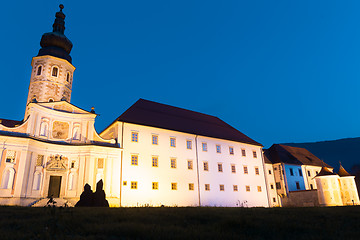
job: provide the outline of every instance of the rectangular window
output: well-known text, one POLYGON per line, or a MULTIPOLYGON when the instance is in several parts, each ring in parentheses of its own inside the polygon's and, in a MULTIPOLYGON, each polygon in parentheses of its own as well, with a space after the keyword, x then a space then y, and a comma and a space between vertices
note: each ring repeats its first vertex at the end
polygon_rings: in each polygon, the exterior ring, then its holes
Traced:
POLYGON ((191 170, 193 169, 193 161, 192 160, 188 160, 188 169, 191 170))
POLYGON ((232 164, 231 167, 231 171, 232 173, 236 173, 236 168, 235 164, 232 164))
POLYGON ((218 163, 218 172, 223 172, 223 170, 222 163, 218 163))
POLYGON ((302 170, 300 169, 298 169, 299 173, 300 174, 298 175, 302 177, 303 175, 302 174, 302 170))
POLYGON ((6 162, 9 163, 15 163, 16 151, 11 150, 7 150, 6 158, 6 162))
POLYGON ((131 137, 131 141, 134 142, 138 142, 138 132, 132 132, 131 137))
POLYGON ((158 157, 156 156, 152 156, 152 167, 158 167, 158 157))
POLYGON ((307 172, 309 177, 311 177, 311 174, 309 170, 307 172))
POLYGON ((37 155, 36 166, 42 166, 43 165, 44 155, 37 155))
POLYGON ((300 189, 300 185, 299 182, 296 182, 296 189, 299 190, 300 189))
POLYGON ((219 185, 220 191, 224 191, 224 185, 222 184, 219 185))
POLYGON ((202 145, 202 151, 207 152, 207 143, 203 142, 202 145))
POLYGON ((175 137, 171 137, 170 140, 170 146, 172 147, 176 147, 176 138, 175 137))
POLYGON ((217 153, 221 153, 221 146, 220 145, 216 145, 216 151, 217 153))
POLYGON ((229 153, 230 155, 234 155, 234 148, 233 147, 229 147, 229 153))
POLYGON ((127 181, 123 181, 123 185, 126 186, 127 185, 127 181))
POLYGON ((75 168, 75 161, 72 161, 71 164, 71 168, 75 168))
POLYGON ((293 176, 294 176, 293 169, 291 168, 288 170, 290 171, 290 175, 293 176))
POLYGON ((131 165, 138 165, 138 155, 131 155, 131 165))
POLYGON ((273 202, 276 202, 276 198, 273 198, 273 202))
POLYGON ((194 183, 189 183, 189 189, 190 191, 194 190, 194 183))
POLYGON ((131 184, 131 189, 137 189, 137 182, 136 181, 132 181, 131 184))
POLYGON ((205 191, 210 191, 210 184, 205 184, 205 191))
POLYGON ((258 175, 259 175, 259 168, 257 167, 255 167, 255 174, 258 175))
POLYGON ((104 159, 102 158, 98 158, 97 165, 98 169, 103 169, 104 167, 104 159))
POLYGON ((244 173, 244 174, 248 174, 248 170, 247 166, 245 166, 243 167, 244 173))
POLYGON ((192 149, 192 141, 191 140, 187 140, 186 142, 187 146, 187 149, 192 149))
POLYGON ((152 189, 154 190, 158 190, 158 182, 152 182, 152 189))
POLYGON ((280 182, 276 182, 276 189, 281 189, 281 183, 280 182))
POLYGON ((171 158, 171 168, 176 168, 176 158, 171 158))
POLYGON ((255 151, 253 151, 253 158, 257 158, 257 152, 255 151))
POLYGON ((203 162, 204 170, 205 171, 209 171, 209 169, 208 162, 203 162))
POLYGON ((171 183, 171 190, 177 190, 177 183, 171 183))
POLYGON ((158 136, 156 135, 152 135, 152 144, 154 145, 158 145, 158 136))
POLYGON ((248 185, 246 185, 246 192, 250 192, 250 186, 248 185))
POLYGON ((238 185, 233 185, 233 191, 238 191, 238 185))
POLYGON ((258 192, 261 192, 262 191, 261 186, 257 186, 258 192))
POLYGON ((272 171, 271 170, 268 171, 269 173, 270 176, 272 173, 272 171))
POLYGON ((245 157, 246 155, 246 150, 245 149, 241 149, 242 155, 243 156, 245 157))
POLYGON ((274 190, 274 185, 273 184, 270 185, 272 190, 273 188, 274 190))
POLYGON ((310 184, 310 187, 312 191, 313 189, 313 184, 310 184))

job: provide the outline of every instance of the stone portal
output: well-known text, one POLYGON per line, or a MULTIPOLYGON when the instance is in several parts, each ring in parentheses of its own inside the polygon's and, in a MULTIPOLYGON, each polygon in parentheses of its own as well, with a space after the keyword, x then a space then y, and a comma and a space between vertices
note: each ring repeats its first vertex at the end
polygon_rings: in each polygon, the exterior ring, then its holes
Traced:
POLYGON ((48 196, 52 196, 54 198, 58 198, 60 196, 61 178, 63 177, 59 176, 50 176, 49 187, 48 192, 48 196))

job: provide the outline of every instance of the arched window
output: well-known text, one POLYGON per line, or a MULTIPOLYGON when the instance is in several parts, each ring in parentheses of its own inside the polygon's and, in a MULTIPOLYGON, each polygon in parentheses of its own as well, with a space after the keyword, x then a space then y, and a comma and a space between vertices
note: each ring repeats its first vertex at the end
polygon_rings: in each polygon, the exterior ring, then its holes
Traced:
POLYGON ((40 190, 41 179, 42 177, 40 172, 36 172, 34 175, 33 188, 33 190, 40 190))
POLYGON ((40 66, 42 65, 38 66, 37 71, 37 76, 41 75, 42 71, 42 66, 40 66))
POLYGON ((4 170, 1 184, 1 188, 4 189, 12 189, 13 185, 14 176, 15 174, 15 170, 13 168, 9 168, 4 170))
POLYGON ((53 67, 52 72, 52 76, 54 77, 58 77, 58 71, 59 71, 58 67, 53 67))
POLYGON ((51 98, 47 101, 50 102, 54 102, 54 99, 51 98))
POLYGON ((46 122, 42 122, 40 126, 40 136, 47 136, 48 130, 48 123, 46 122))
POLYGON ((79 140, 80 138, 80 128, 81 127, 77 126, 73 128, 73 139, 75 140, 79 140))
POLYGON ((74 188, 74 184, 75 186, 74 182, 75 178, 74 180, 74 173, 70 173, 69 175, 68 186, 68 190, 73 190, 74 188))
POLYGON ((68 72, 66 77, 66 81, 69 82, 70 82, 70 73, 68 72))

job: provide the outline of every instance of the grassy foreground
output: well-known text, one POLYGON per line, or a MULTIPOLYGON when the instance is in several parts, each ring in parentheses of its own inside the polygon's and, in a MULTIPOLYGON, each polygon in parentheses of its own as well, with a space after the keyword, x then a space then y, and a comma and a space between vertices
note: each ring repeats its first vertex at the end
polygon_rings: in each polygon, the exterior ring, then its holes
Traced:
POLYGON ((105 239, 308 239, 360 239, 360 206, 350 207, 308 208, 203 208, 68 208, 64 209, 12 207, 0 207, 0 239, 105 239))

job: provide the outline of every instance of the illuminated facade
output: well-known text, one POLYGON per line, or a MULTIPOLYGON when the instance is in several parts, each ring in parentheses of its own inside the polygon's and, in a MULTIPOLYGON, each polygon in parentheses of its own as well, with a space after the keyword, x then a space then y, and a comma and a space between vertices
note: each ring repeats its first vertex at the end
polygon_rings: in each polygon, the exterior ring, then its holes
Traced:
POLYGON ((278 144, 274 144, 269 149, 265 150, 265 160, 268 171, 264 173, 267 175, 267 183, 272 184, 275 182, 276 196, 271 185, 269 194, 272 201, 271 206, 337 206, 359 204, 359 198, 355 182, 355 177, 350 175, 341 165, 340 167, 339 174, 333 173, 333 168, 322 161, 306 149, 278 144), (273 171, 272 176, 270 172, 271 167, 273 171))
POLYGON ((98 180, 103 180, 107 199, 111 206, 263 206, 269 206, 269 201, 264 173, 264 164, 261 145, 215 117, 141 99, 132 106, 100 134, 95 131, 94 124, 97 115, 93 110, 87 111, 70 103, 74 69, 70 54, 72 47, 71 41, 64 35, 65 23, 61 5, 53 26, 53 32, 43 34, 40 42, 41 48, 37 56, 32 59, 32 70, 25 114, 23 121, 0 119, 0 145, 1 149, 0 176, 0 204, 15 205, 31 205, 40 206, 48 196, 67 200, 73 204, 78 200, 86 182, 94 189, 98 180))

